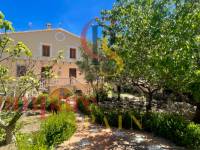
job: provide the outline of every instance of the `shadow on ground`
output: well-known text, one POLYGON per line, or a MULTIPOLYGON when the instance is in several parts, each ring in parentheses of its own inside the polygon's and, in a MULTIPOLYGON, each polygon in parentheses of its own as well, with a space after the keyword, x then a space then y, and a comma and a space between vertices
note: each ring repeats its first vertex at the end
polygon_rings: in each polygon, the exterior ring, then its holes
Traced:
POLYGON ((78 128, 76 132, 70 139, 71 140, 66 141, 57 147, 57 150, 184 150, 184 148, 178 147, 166 140, 161 138, 155 137, 151 134, 132 130, 128 130, 106 129, 105 128, 98 125, 92 124, 90 122, 84 123, 84 117, 78 113, 77 118, 77 124, 78 128))

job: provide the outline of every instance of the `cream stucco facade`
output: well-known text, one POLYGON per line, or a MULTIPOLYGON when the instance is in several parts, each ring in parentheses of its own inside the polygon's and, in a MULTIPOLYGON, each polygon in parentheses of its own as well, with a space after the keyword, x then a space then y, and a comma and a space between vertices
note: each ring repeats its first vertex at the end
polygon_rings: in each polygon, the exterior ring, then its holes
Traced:
MULTIPOLYGON (((32 52, 33 55, 31 59, 34 63, 36 67, 34 71, 39 74, 41 74, 42 67, 44 67, 50 63, 50 60, 56 56, 61 49, 64 53, 64 59, 57 64, 53 67, 53 72, 55 73, 56 77, 57 78, 52 79, 50 83, 51 83, 51 92, 56 89, 59 88, 67 88, 71 90, 82 90, 84 93, 89 92, 90 89, 87 83, 84 78, 84 74, 80 72, 80 71, 76 63, 79 60, 81 60, 81 53, 80 49, 81 43, 80 37, 69 32, 63 29, 46 29, 44 30, 28 31, 22 32, 8 33, 9 37, 11 37, 14 41, 18 42, 21 41, 28 46, 28 47, 32 52), (50 52, 49 56, 43 56, 43 46, 45 45, 49 46, 50 52), (69 70, 71 69, 75 69, 76 71, 76 77, 73 77, 73 82, 71 79, 69 70), (75 49, 75 58, 70 58, 70 49, 75 49)), ((10 68, 11 69, 13 74, 17 76, 17 66, 22 65, 28 61, 26 58, 20 57, 17 63, 7 63, 11 65, 10 68)))

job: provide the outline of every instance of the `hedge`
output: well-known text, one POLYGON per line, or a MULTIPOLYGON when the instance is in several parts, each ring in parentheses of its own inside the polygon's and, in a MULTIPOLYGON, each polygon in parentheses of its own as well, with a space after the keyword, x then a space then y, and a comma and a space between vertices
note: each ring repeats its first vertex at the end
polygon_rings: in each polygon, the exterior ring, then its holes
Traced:
POLYGON ((104 123, 104 119, 105 115, 108 121, 109 125, 113 127, 118 127, 118 116, 121 115, 122 117, 122 127, 128 129, 132 128, 133 129, 140 129, 138 125, 134 122, 131 116, 135 116, 142 126, 142 130, 154 133, 156 135, 163 137, 172 141, 178 145, 187 147, 189 149, 200 149, 200 125, 192 122, 187 121, 181 116, 176 114, 168 113, 161 113, 155 112, 147 113, 143 112, 141 113, 133 111, 126 111, 122 112, 114 110, 108 110, 101 108, 100 107, 96 105, 91 103, 84 108, 84 106, 79 100, 78 105, 78 107, 81 112, 92 115, 96 118, 95 119, 96 123, 102 124, 106 124, 104 123))
POLYGON ((75 116, 73 112, 61 112, 59 113, 51 116, 41 123, 40 131, 36 133, 30 134, 22 134, 18 133, 17 136, 17 145, 18 149, 23 150, 29 149, 36 150, 45 150, 54 149, 55 146, 70 138, 76 130, 75 120, 75 116))

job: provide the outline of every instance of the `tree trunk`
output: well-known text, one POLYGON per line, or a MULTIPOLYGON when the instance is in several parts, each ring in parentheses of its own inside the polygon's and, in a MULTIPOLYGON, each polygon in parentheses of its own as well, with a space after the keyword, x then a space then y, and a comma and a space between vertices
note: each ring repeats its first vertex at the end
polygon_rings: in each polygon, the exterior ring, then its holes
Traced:
POLYGON ((153 94, 154 93, 150 92, 147 94, 147 98, 146 103, 147 101, 146 108, 146 112, 150 112, 152 110, 152 106, 153 94))
POLYGON ((96 95, 96 101, 98 105, 99 103, 99 94, 97 90, 96 95))
POLYGON ((119 84, 117 87, 118 99, 117 97, 118 101, 120 101, 121 90, 121 86, 119 84))
POLYGON ((13 137, 13 132, 15 128, 15 124, 14 126, 8 126, 5 130, 6 136, 5 137, 5 141, 6 145, 12 143, 13 137))
POLYGON ((6 132, 5 141, 6 144, 10 144, 12 142, 13 136, 13 132, 15 128, 17 120, 21 117, 22 113, 19 112, 18 111, 9 123, 9 125, 8 126, 4 128, 5 132, 6 132))
POLYGON ((194 122, 199 123, 200 123, 200 103, 199 103, 196 105, 197 107, 194 118, 193 119, 194 122))
POLYGON ((97 88, 95 92, 96 92, 96 99, 98 105, 99 103, 99 80, 97 78, 97 88))

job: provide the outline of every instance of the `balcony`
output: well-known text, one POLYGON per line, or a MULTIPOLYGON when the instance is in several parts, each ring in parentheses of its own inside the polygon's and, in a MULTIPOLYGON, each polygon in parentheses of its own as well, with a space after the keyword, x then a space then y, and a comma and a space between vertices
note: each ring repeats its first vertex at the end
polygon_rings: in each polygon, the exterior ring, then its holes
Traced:
POLYGON ((73 86, 78 82, 76 78, 70 77, 72 78, 57 78, 46 80, 41 80, 40 83, 40 88, 49 87, 56 87, 54 86, 59 87, 73 86))

